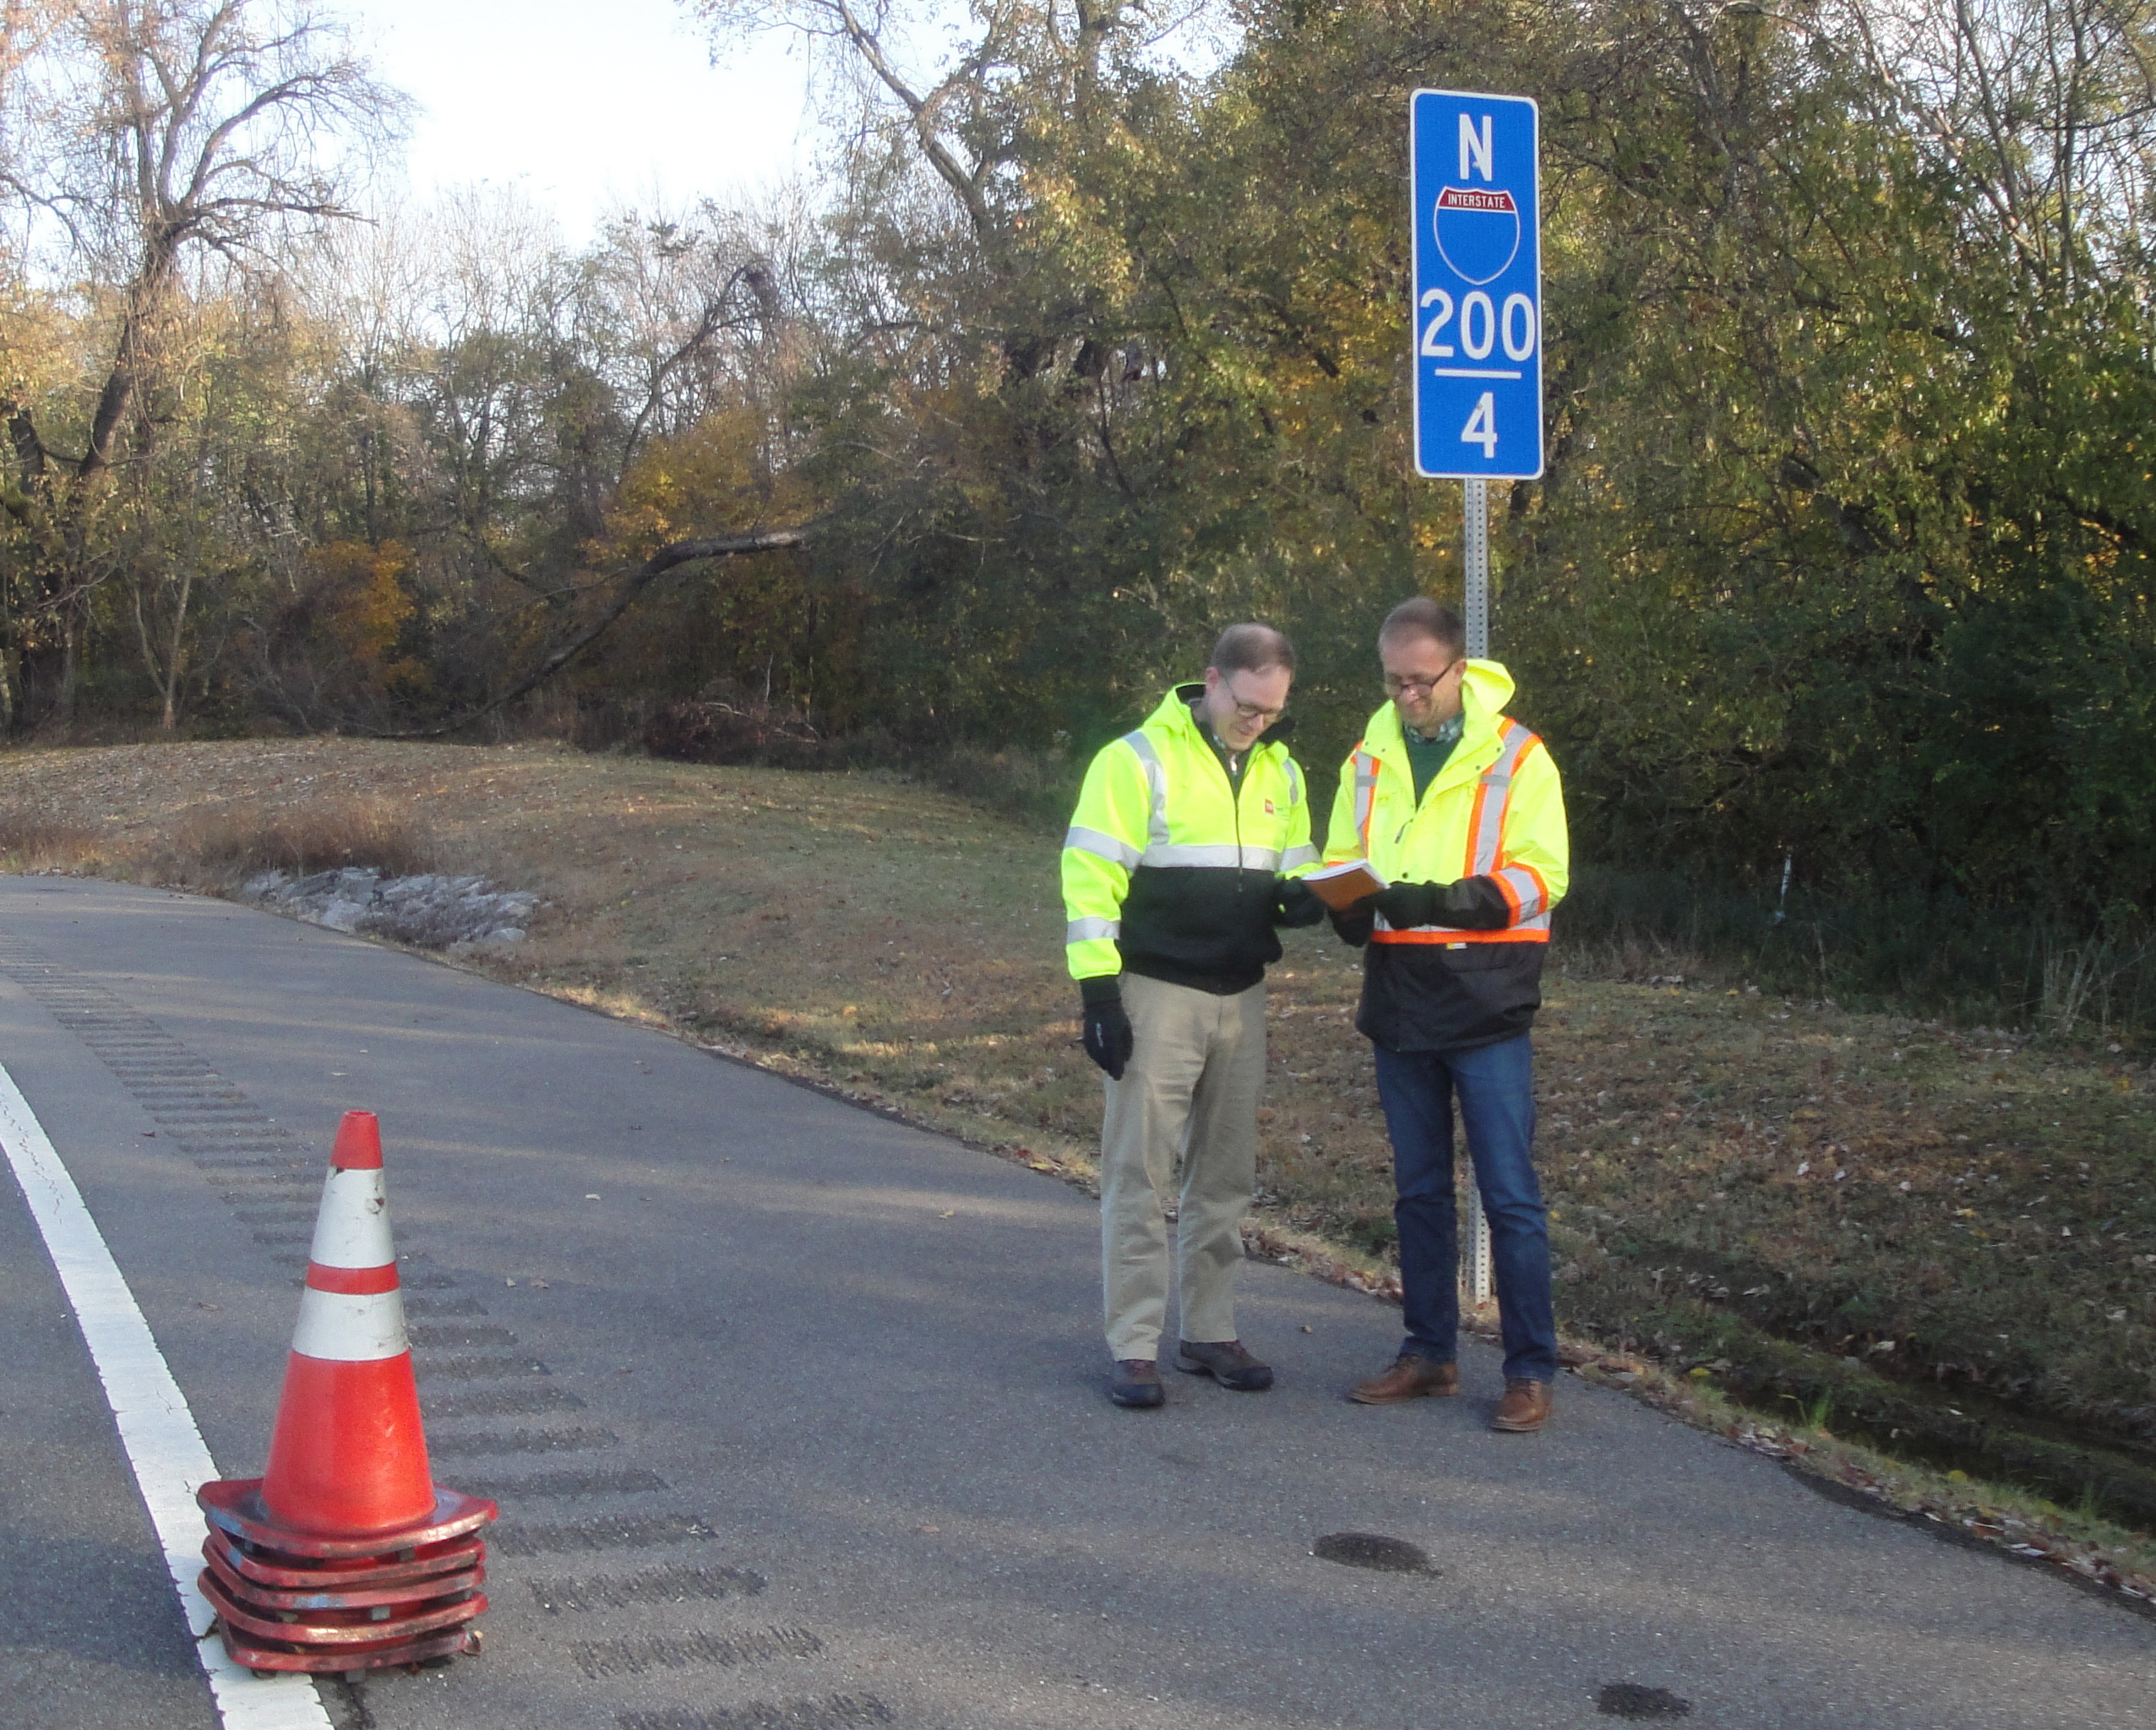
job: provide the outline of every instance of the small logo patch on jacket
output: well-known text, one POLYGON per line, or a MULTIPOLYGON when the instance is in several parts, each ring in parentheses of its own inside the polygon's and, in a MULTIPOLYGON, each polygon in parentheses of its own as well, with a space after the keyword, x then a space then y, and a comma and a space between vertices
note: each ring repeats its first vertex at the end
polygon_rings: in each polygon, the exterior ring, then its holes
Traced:
POLYGON ((1263 802, 1265 814, 1269 815, 1276 814, 1274 802, 1268 797, 1263 802))

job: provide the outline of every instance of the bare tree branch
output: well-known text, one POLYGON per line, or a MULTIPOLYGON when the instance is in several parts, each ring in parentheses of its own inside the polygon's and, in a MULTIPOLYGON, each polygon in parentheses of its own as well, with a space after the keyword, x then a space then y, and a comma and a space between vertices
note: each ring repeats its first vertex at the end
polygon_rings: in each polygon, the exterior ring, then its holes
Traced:
POLYGON ((688 563, 787 549, 806 545, 816 532, 814 525, 795 529, 765 530, 745 535, 690 539, 658 548, 645 563, 623 579, 621 590, 597 619, 543 656, 533 669, 490 700, 448 721, 427 729, 380 734, 385 738, 413 739, 439 737, 459 731, 531 693, 565 668, 599 641, 619 621, 657 579, 688 563))

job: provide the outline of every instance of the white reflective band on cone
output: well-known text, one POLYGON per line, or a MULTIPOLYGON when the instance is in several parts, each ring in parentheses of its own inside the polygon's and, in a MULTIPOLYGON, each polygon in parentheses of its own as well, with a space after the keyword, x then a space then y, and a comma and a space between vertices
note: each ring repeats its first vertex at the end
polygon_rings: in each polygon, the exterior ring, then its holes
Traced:
POLYGON ((370 1362, 397 1357, 409 1349, 400 1290, 373 1294, 349 1294, 323 1292, 310 1287, 304 1289, 291 1349, 305 1357, 329 1361, 370 1362))
POLYGON ((350 1269, 379 1267, 395 1259, 387 1210, 384 1174, 381 1169, 343 1170, 333 1167, 326 1180, 310 1254, 310 1259, 324 1266, 350 1269))

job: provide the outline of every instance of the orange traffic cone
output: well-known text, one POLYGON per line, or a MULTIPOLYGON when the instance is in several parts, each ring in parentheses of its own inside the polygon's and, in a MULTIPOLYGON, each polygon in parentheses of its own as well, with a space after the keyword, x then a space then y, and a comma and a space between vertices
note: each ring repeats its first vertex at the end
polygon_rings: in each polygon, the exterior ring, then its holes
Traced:
POLYGON ((434 1502, 389 1219, 378 1120, 371 1113, 348 1112, 340 1123, 317 1221, 300 1310, 261 1490, 262 1504, 274 1520, 293 1531, 333 1537, 361 1537, 411 1524, 432 1512, 434 1502))
POLYGON ((371 1113, 347 1112, 336 1135, 264 1478, 205 1483, 197 1494, 211 1526, 200 1583, 233 1658, 259 1670, 351 1671, 476 1650, 476 1634, 466 1624, 484 1610, 484 1542, 471 1535, 497 1515, 493 1502, 435 1489, 429 1471, 388 1216, 378 1121, 371 1113))

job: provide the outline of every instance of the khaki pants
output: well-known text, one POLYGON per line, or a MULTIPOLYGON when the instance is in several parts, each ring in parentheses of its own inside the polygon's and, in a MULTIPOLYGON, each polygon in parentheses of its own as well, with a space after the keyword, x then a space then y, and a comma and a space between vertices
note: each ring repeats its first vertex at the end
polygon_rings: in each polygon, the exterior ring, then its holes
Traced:
POLYGON ((1101 1168, 1105 1326, 1110 1353, 1116 1359, 1157 1359, 1170 1280, 1165 1205, 1173 1194, 1178 1210, 1175 1255, 1182 1338, 1198 1343, 1233 1340, 1233 1279, 1244 1252, 1239 1227, 1255 1191, 1256 1118, 1266 1071, 1263 985, 1224 997, 1126 973, 1122 997, 1135 1032, 1135 1051, 1122 1080, 1107 1081, 1101 1168))

